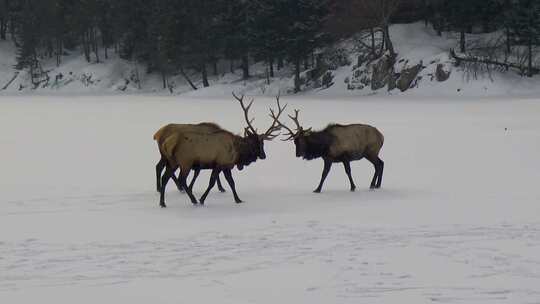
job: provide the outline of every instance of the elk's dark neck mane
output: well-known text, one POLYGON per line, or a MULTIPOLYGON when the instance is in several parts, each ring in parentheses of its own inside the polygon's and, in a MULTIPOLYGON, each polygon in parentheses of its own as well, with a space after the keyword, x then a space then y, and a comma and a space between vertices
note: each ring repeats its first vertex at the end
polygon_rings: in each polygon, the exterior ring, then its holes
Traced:
POLYGON ((247 166, 253 162, 257 160, 258 155, 258 151, 256 147, 253 147, 249 144, 248 139, 237 135, 235 135, 235 144, 237 151, 238 155, 237 164, 240 170, 245 166, 247 166))
POLYGON ((226 131, 217 124, 212 122, 201 122, 203 123, 199 123, 198 126, 202 126, 214 128, 217 130, 221 130, 226 131))
POLYGON ((320 131, 313 131, 310 135, 306 136, 306 149, 304 159, 310 160, 325 156, 328 154, 329 148, 333 142, 334 138, 332 134, 328 131, 330 126, 320 131))
POLYGON ((326 128, 322 129, 325 131, 328 131, 333 128, 340 127, 346 127, 349 125, 344 125, 335 123, 332 123, 328 124, 326 128))

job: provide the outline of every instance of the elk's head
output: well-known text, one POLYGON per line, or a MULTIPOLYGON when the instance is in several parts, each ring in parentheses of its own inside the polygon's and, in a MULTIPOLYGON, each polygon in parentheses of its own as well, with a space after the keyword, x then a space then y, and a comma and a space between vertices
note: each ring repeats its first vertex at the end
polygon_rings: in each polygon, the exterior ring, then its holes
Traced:
POLYGON ((278 125, 288 131, 287 135, 286 133, 287 138, 282 140, 285 141, 293 140, 296 148, 296 157, 302 157, 306 158, 308 155, 307 142, 309 137, 312 133, 312 128, 304 129, 300 124, 298 118, 299 110, 295 109, 295 116, 288 115, 291 120, 295 123, 296 127, 296 131, 292 130, 285 125, 278 121, 278 125))
POLYGON ((234 98, 239 101, 244 113, 244 116, 247 126, 244 131, 244 141, 248 150, 245 157, 244 161, 238 165, 238 169, 242 170, 244 165, 254 162, 258 159, 266 159, 266 154, 264 148, 264 141, 271 140, 280 134, 276 134, 281 128, 278 122, 279 117, 283 112, 286 106, 282 107, 279 102, 279 95, 277 98, 278 111, 277 116, 271 107, 270 109, 270 115, 273 119, 272 125, 263 134, 259 134, 252 124, 255 119, 249 119, 249 110, 252 105, 254 100, 252 99, 246 107, 244 101, 244 95, 239 97, 233 93, 234 98))

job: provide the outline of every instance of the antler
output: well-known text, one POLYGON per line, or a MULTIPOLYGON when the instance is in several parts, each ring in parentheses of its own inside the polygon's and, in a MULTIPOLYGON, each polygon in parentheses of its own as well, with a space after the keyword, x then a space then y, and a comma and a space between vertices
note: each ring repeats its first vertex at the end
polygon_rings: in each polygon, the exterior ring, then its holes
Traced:
POLYGON ((266 132, 262 135, 264 140, 271 140, 278 136, 280 134, 272 134, 275 132, 280 130, 282 126, 278 119, 282 114, 287 106, 287 104, 284 105, 286 106, 281 107, 280 102, 280 95, 276 96, 276 99, 278 108, 278 112, 277 116, 272 108, 269 109, 271 113, 270 112, 270 116, 273 120, 272 124, 266 132))
POLYGON ((252 125, 254 118, 250 120, 248 114, 249 110, 252 105, 254 101, 253 97, 247 107, 244 105, 243 100, 245 96, 243 95, 240 97, 238 97, 233 91, 232 93, 233 97, 239 101, 241 106, 243 110, 245 119, 248 126, 246 129, 246 131, 249 127, 249 129, 253 134, 257 134, 257 132, 255 128, 252 125))
MULTIPOLYGON (((298 118, 299 114, 299 110, 295 109, 294 111, 295 113, 294 117, 290 115, 288 115, 291 120, 295 123, 296 127, 296 132, 292 130, 285 125, 280 122, 278 122, 280 126, 280 127, 285 128, 288 132, 288 134, 286 134, 287 138, 281 140, 283 141, 287 141, 292 139, 305 130, 303 128, 300 124, 298 118)), ((311 131, 311 128, 308 129, 304 131, 311 131)))
POLYGON ((297 132, 302 130, 303 129, 300 124, 298 120, 299 110, 297 109, 293 110, 295 111, 295 115, 294 117, 290 115, 288 115, 291 120, 295 123, 297 128, 297 132))
MULTIPOLYGON (((271 111, 272 113, 271 117, 274 118, 275 122, 276 123, 277 123, 280 128, 282 128, 286 129, 288 133, 284 135, 290 136, 288 138, 284 139, 281 140, 283 141, 287 141, 295 137, 297 133, 297 132, 292 131, 292 130, 276 118, 274 114, 272 108, 271 111)), ((295 110, 296 113, 299 110, 295 110)), ((291 117, 290 114, 289 117, 291 117)), ((279 103, 278 104, 279 106, 279 103)), ((278 117, 279 119, 279 116, 278 117)))

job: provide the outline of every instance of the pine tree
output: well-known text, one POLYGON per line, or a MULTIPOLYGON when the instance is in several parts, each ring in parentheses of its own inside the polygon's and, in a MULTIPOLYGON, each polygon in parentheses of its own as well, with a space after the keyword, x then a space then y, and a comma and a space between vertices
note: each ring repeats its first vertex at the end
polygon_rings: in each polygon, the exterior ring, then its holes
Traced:
POLYGON ((301 65, 301 61, 311 54, 314 49, 322 45, 325 40, 325 36, 322 31, 325 19, 328 14, 328 0, 276 0, 274 5, 277 5, 278 11, 284 21, 283 26, 287 29, 284 34, 285 50, 290 61, 294 64, 295 76, 295 92, 299 92, 301 88, 300 77, 301 65))
POLYGON ((449 26, 459 32, 460 36, 459 40, 460 48, 460 52, 466 52, 466 32, 472 32, 473 24, 481 22, 480 14, 482 6, 486 4, 486 0, 479 0, 457 1, 447 0, 445 3, 443 12, 449 26))
POLYGON ((2 40, 6 40, 6 38, 8 19, 9 9, 7 0, 0 0, 0 39, 2 40))
POLYGON ((249 60, 252 44, 252 37, 255 15, 255 4, 256 0, 230 0, 225 2, 222 6, 224 13, 222 19, 222 28, 224 36, 223 45, 225 57, 232 61, 237 59, 241 60, 242 64, 241 63, 243 79, 246 79, 250 77, 249 66, 249 60))
POLYGON ((21 70, 35 66, 37 62, 37 54, 38 40, 36 31, 37 21, 37 17, 33 7, 33 3, 29 0, 25 0, 23 4, 23 8, 21 21, 17 39, 18 43, 16 63, 15 68, 21 70))
POLYGON ((268 64, 269 68, 268 72, 270 77, 274 77, 274 71, 273 67, 275 59, 284 56, 285 41, 286 31, 287 30, 283 25, 286 20, 284 20, 280 13, 279 8, 274 0, 258 0, 252 2, 255 14, 253 15, 251 27, 255 30, 251 30, 249 39, 251 43, 253 53, 255 57, 263 60, 268 64))
POLYGON ((533 73, 533 68, 534 46, 538 45, 540 41, 540 0, 519 0, 514 4, 514 8, 512 11, 510 26, 511 35, 517 39, 519 44, 525 45, 527 49, 527 76, 532 77, 533 73))

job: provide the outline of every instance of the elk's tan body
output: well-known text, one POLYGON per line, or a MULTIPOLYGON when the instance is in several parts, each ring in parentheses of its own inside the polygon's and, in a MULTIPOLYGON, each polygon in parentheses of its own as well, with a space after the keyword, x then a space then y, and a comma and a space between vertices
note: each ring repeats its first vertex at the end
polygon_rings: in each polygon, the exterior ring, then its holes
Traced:
POLYGON ((163 154, 167 159, 171 167, 178 167, 186 169, 199 164, 203 164, 221 168, 233 168, 237 162, 239 153, 236 148, 237 136, 229 132, 221 130, 207 133, 185 131, 171 134, 165 139, 161 146, 163 154))
POLYGON ((203 122, 205 123, 193 124, 168 124, 159 129, 154 135, 153 138, 157 143, 160 150, 165 140, 170 136, 174 134, 180 134, 185 132, 198 133, 211 133, 222 130, 220 126, 214 123, 203 122))
MULTIPOLYGON (((162 127, 155 133, 153 137, 157 144, 161 155, 161 159, 156 165, 156 187, 158 192, 160 192, 161 186, 161 175, 165 167, 167 162, 163 152, 163 144, 168 137, 174 134, 182 134, 188 132, 203 134, 208 134, 222 130, 222 128, 215 123, 207 122, 195 124, 168 124, 162 127)), ((195 169, 193 179, 188 187, 192 188, 198 176, 201 169, 205 169, 200 167, 195 169)), ((176 178, 173 173, 172 177, 180 191, 184 190, 180 183, 176 178)), ((219 190, 224 193, 225 191, 218 176, 217 181, 219 190)))
POLYGON ((356 160, 366 156, 376 157, 379 153, 384 143, 384 137, 382 133, 373 126, 362 124, 341 125, 335 124, 327 127, 328 132, 334 137, 334 141, 332 145, 329 146, 328 157, 334 160, 341 160, 343 155, 348 155, 351 160, 356 160))

